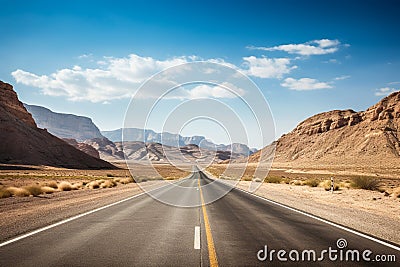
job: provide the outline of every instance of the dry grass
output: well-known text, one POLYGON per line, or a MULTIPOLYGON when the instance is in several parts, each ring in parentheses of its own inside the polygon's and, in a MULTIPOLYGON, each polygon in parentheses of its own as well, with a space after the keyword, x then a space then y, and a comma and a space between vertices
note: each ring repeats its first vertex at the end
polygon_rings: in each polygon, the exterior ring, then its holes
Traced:
POLYGON ((282 177, 272 176, 268 176, 264 181, 264 182, 271 183, 281 183, 283 178, 282 177))
POLYGON ((12 194, 11 193, 8 189, 2 187, 1 189, 0 187, 0 199, 2 198, 6 198, 11 197, 12 194))
POLYGON ((127 184, 135 182, 133 181, 135 180, 131 177, 127 177, 129 178, 121 178, 119 182, 122 184, 127 184))
POLYGON ((12 196, 25 197, 29 196, 31 195, 29 191, 23 188, 13 187, 8 187, 7 189, 11 194, 12 196))
POLYGON ((73 184, 72 183, 71 189, 74 190, 78 190, 83 188, 83 182, 78 182, 73 184))
POLYGON ((58 189, 58 185, 56 181, 48 181, 50 182, 46 182, 45 185, 54 189, 58 189))
POLYGON ((360 177, 354 177, 352 180, 352 184, 351 184, 353 188, 369 190, 375 191, 379 191, 381 186, 381 185, 380 181, 375 178, 371 177, 363 176, 365 177, 358 176, 360 177))
POLYGON ((92 189, 96 189, 100 188, 100 184, 99 181, 95 180, 97 181, 92 181, 87 184, 86 185, 87 188, 92 189))
POLYGON ((320 182, 316 179, 308 179, 302 184, 312 187, 316 187, 318 186, 320 182))
POLYGON ((41 189, 44 194, 51 194, 57 191, 55 188, 48 186, 42 186, 41 189))
POLYGON ((28 191, 30 195, 35 196, 37 196, 43 193, 42 188, 38 185, 28 185, 30 186, 25 186, 22 188, 28 191))
MULTIPOLYGON (((323 187, 326 191, 330 191, 331 189, 331 181, 329 180, 325 180, 321 182, 320 182, 318 186, 321 187, 323 187)), ((339 190, 339 185, 336 183, 334 183, 334 187, 333 190, 335 191, 339 190)))
POLYGON ((112 180, 108 180, 104 181, 104 182, 100 184, 100 188, 111 188, 116 186, 118 184, 112 180))
POLYGON ((70 191, 72 190, 72 186, 71 183, 64 181, 58 184, 58 189, 61 191, 70 191))
POLYGON ((395 198, 400 198, 400 187, 396 187, 398 188, 394 188, 392 193, 392 197, 395 198))

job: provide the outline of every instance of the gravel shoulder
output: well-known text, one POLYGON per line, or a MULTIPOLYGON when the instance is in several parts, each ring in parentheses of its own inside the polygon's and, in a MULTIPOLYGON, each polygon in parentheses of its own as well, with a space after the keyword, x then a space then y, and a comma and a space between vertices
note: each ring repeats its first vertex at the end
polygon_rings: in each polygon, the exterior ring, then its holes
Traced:
MULTIPOLYGON (((280 203, 334 222, 362 232, 400 245, 400 199, 385 196, 381 193, 374 191, 370 191, 358 189, 348 189, 336 191, 333 194, 318 187, 313 188, 306 186, 296 186, 285 184, 281 184, 263 183, 255 194, 280 203)), ((249 188, 250 182, 242 181, 238 183, 237 187, 246 190, 249 188)))

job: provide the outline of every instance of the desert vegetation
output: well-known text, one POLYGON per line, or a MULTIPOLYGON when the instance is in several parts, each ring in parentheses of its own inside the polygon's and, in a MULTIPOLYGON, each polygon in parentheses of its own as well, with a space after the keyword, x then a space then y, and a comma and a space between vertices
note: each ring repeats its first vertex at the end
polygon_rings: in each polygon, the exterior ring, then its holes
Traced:
POLYGON ((214 164, 206 170, 214 176, 214 177, 226 179, 238 179, 242 173, 241 181, 254 181, 257 179, 265 183, 278 184, 286 184, 294 186, 303 186, 324 188, 327 192, 331 190, 331 177, 334 177, 334 191, 340 191, 352 189, 358 189, 383 192, 385 196, 391 196, 397 199, 400 195, 400 179, 395 178, 366 175, 344 174, 335 175, 328 173, 313 171, 301 170, 297 172, 293 171, 288 171, 284 169, 271 169, 267 177, 263 179, 254 176, 256 165, 249 164, 243 172, 243 165, 233 166, 229 167, 229 175, 227 165, 223 164, 214 164), (235 168, 237 168, 236 174, 235 172, 235 168))

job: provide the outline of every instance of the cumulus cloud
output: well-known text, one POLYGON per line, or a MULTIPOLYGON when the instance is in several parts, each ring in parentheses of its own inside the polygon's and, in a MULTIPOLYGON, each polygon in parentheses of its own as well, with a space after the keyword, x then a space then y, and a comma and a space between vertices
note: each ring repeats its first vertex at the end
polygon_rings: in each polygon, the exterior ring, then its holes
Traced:
POLYGON ((281 84, 281 86, 288 88, 292 90, 303 91, 307 90, 328 89, 333 87, 330 84, 325 82, 321 82, 315 79, 307 78, 293 79, 295 78, 286 78, 281 84))
POLYGON ((165 60, 157 60, 150 57, 143 57, 133 54, 123 58, 106 57, 100 62, 98 62, 98 68, 83 68, 79 66, 75 66, 59 70, 49 75, 38 75, 19 69, 11 73, 17 82, 30 86, 40 88, 43 94, 53 96, 63 96, 72 101, 82 101, 87 100, 93 102, 100 102, 109 101, 114 99, 129 98, 140 85, 144 81, 156 73, 166 68, 192 61, 193 57, 176 57, 165 60))
POLYGON ((252 56, 248 57, 243 57, 244 62, 243 64, 245 68, 243 72, 248 75, 260 78, 282 78, 283 75, 290 73, 291 69, 292 70, 298 67, 296 66, 291 66, 291 60, 288 58, 275 58, 259 57, 252 56))
MULTIPOLYGON (((170 67, 199 60, 197 56, 191 56, 175 57, 164 60, 158 60, 151 57, 142 57, 135 54, 128 55, 130 56, 120 58, 110 57, 105 57, 100 61, 97 62, 97 67, 93 68, 84 68, 80 66, 75 66, 58 70, 48 75, 40 75, 19 69, 11 73, 17 83, 40 88, 44 95, 65 97, 69 100, 74 101, 108 102, 115 99, 129 98, 142 83, 156 73, 170 67)), ((243 58, 242 69, 222 59, 209 59, 208 62, 224 64, 229 67, 239 70, 248 75, 261 78, 280 78, 289 72, 297 66, 291 66, 291 60, 287 58, 271 58, 250 56, 243 58)), ((228 98, 232 97, 231 93, 221 87, 201 86, 190 91, 178 91, 182 94, 174 98, 193 98, 194 96, 228 98)), ((169 77, 164 77, 159 81, 155 81, 161 83, 176 86, 169 77)), ((146 98, 159 97, 149 92, 143 92, 137 97, 146 98)), ((205 74, 211 74, 214 70, 205 70, 205 74)), ((240 95, 245 91, 241 89, 236 92, 240 95)), ((183 66, 180 70, 186 70, 183 66)))
POLYGON ((282 51, 286 52, 290 54, 297 54, 303 56, 320 55, 331 54, 338 51, 340 43, 338 40, 323 39, 319 40, 315 40, 300 44, 286 44, 270 47, 259 47, 249 46, 248 48, 253 50, 274 51, 282 51))
POLYGON ((380 88, 376 90, 375 95, 378 96, 387 96, 394 92, 398 91, 399 90, 394 88, 388 87, 382 87, 384 88, 380 88))

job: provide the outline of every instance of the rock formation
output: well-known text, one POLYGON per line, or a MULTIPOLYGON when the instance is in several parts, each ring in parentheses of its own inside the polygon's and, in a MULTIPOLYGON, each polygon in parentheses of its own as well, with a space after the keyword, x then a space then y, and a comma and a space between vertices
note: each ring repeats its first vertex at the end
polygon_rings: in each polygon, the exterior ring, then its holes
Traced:
POLYGON ((49 133, 44 129, 38 128, 30 113, 29 114, 23 105, 19 100, 16 93, 11 85, 0 81, 0 139, 2 143, 0 147, 0 163, 9 164, 43 165, 60 167, 86 169, 116 168, 113 165, 100 159, 92 157, 70 145, 49 133))

